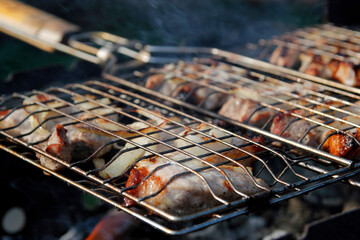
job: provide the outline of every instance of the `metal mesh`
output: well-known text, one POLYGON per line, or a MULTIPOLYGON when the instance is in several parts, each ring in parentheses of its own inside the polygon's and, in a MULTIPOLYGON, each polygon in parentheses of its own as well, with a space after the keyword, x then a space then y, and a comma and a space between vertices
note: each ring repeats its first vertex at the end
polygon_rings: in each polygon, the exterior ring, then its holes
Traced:
MULTIPOLYGON (((324 143, 336 134, 341 135, 347 138, 357 146, 358 142, 356 135, 358 124, 358 114, 359 108, 357 95, 315 83, 289 75, 285 77, 279 77, 268 73, 238 65, 231 65, 227 62, 216 63, 206 60, 201 60, 195 63, 175 65, 171 64, 161 69, 150 69, 150 73, 139 73, 130 80, 135 81, 138 86, 149 84, 149 79, 160 76, 164 80, 152 90, 154 94, 175 97, 187 106, 191 105, 195 111, 205 112, 212 116, 216 113, 217 118, 226 121, 236 120, 236 124, 247 130, 255 131, 267 136, 288 144, 329 157, 323 150, 324 143), (240 106, 235 105, 231 110, 236 111, 229 114, 221 110, 226 101, 230 102, 233 98, 239 101, 240 106), (300 123, 307 126, 297 132, 302 134, 294 134, 293 124, 298 127, 300 123), (310 141, 315 133, 325 135, 317 141, 310 141), (274 123, 276 118, 284 121, 279 129, 271 129, 279 126, 274 123), (250 100, 253 105, 252 108, 241 108, 250 100), (171 74, 175 71, 184 71, 181 73, 171 74), (212 68, 211 73, 204 73, 212 68), (216 96, 215 100, 211 100, 212 96, 216 96), (187 91, 181 92, 185 87, 187 91), (199 94, 204 94, 203 99, 199 94), (204 105, 212 101, 212 104, 204 105), (276 137, 281 136, 285 138, 276 137)), ((338 156, 347 158, 345 154, 330 157, 335 161, 345 165, 351 163, 337 158, 338 156)), ((149 91, 144 86, 143 91, 149 91)))
POLYGON ((347 179, 359 173, 359 165, 353 161, 358 147, 357 131, 358 125, 358 95, 308 80, 284 69, 226 52, 217 51, 211 58, 202 58, 165 65, 148 64, 131 70, 112 68, 112 72, 105 72, 101 81, 91 81, 22 94, 16 93, 1 100, 0 124, 3 137, 0 147, 5 150, 81 189, 90 193, 169 234, 183 234, 217 223, 314 190, 340 180, 358 186, 357 181, 347 179), (208 197, 201 202, 206 205, 185 213, 165 208, 157 202, 172 194, 171 189, 181 181, 187 185, 182 190, 190 195, 199 193, 208 197), (120 159, 135 156, 139 155, 115 174, 106 171, 120 159), (346 140, 345 153, 330 152, 330 147, 324 147, 339 138, 346 140), (129 183, 130 179, 144 162, 153 162, 154 166, 137 180, 129 183), (140 193, 135 190, 151 184, 158 186, 152 191, 140 193), (232 101, 235 105, 233 112, 221 109, 232 101), (285 122, 278 131, 274 131, 274 122, 281 120, 285 122), (65 130, 70 139, 64 140, 60 132, 65 130), (321 133, 323 137, 316 141, 311 141, 313 137, 321 133), (245 109, 236 109, 236 101, 242 106, 249 106, 245 109), (245 179, 239 184, 235 172, 245 179), (305 126, 299 134, 294 134, 301 126, 305 126), (57 166, 52 170, 42 165, 57 166), (250 185, 255 191, 245 190, 250 185), (71 161, 63 156, 68 156, 70 150, 71 161))
POLYGON ((358 75, 358 68, 360 57, 358 44, 360 40, 360 35, 358 31, 352 30, 331 25, 332 24, 325 24, 301 29, 275 37, 269 40, 260 40, 258 46, 248 45, 255 50, 253 53, 260 59, 285 67, 294 69, 311 75, 333 80, 347 85, 357 87, 359 86, 358 75))

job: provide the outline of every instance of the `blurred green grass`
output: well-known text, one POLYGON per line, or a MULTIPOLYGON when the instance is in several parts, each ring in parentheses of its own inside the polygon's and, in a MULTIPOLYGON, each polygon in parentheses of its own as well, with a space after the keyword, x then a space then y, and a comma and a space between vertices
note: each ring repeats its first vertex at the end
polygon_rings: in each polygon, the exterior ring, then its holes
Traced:
POLYGON ((73 57, 63 54, 53 54, 45 52, 20 41, 5 36, 0 38, 0 79, 6 80, 9 74, 14 72, 21 71, 27 71, 32 69, 39 68, 49 65, 53 65, 60 64, 68 68, 71 64, 74 59, 73 57))

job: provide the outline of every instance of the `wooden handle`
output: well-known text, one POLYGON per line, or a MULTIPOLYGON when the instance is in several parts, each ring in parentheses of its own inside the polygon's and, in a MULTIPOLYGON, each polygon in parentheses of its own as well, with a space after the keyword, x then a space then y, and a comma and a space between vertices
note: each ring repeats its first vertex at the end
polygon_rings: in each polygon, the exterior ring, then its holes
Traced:
POLYGON ((50 45, 45 43, 59 43, 63 38, 64 34, 69 32, 78 31, 79 27, 48 13, 41 10, 37 9, 15 0, 0 0, 0 31, 10 35, 46 51, 52 52, 55 49, 50 45))

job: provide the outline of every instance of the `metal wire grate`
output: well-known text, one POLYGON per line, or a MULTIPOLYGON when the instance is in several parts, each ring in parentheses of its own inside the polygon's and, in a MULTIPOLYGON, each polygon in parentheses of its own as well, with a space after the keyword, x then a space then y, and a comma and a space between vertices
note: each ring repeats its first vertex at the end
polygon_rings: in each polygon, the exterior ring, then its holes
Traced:
POLYGON ((358 68, 360 57, 359 48, 358 44, 360 40, 360 33, 356 31, 327 24, 309 27, 284 34, 280 36, 276 36, 269 40, 261 40, 257 46, 253 45, 248 46, 256 51, 257 58, 285 67, 294 69, 311 75, 333 80, 349 86, 359 87, 358 72, 358 68))
POLYGON ((346 179, 359 173, 359 165, 346 155, 335 155, 324 148, 325 141, 331 141, 331 136, 345 137, 350 145, 350 154, 358 149, 357 128, 358 95, 303 79, 288 73, 283 69, 225 52, 218 52, 213 57, 199 59, 162 66, 149 64, 123 73, 105 72, 102 81, 92 81, 23 94, 17 93, 2 99, 0 127, 5 140, 0 144, 1 148, 60 178, 69 183, 90 193, 169 234, 183 234, 259 209, 264 206, 306 193, 340 180, 358 186, 358 182, 346 179), (205 206, 192 207, 191 211, 180 212, 163 207, 156 202, 179 180, 189 184, 182 191, 201 186, 200 194, 208 196, 202 202, 205 206), (232 99, 248 102, 254 108, 248 108, 245 117, 239 119, 220 111, 232 99), (140 180, 129 184, 133 169, 139 169, 142 162, 158 162, 140 180), (139 156, 114 175, 105 171, 119 159, 139 154, 139 156), (140 194, 134 190, 157 178, 165 180, 153 191, 140 194), (279 115, 290 119, 280 132, 273 132, 270 127, 279 115), (289 129, 298 122, 308 127, 300 135, 289 139, 289 129), (327 133, 322 140, 314 143, 305 140, 309 134, 313 134, 314 130, 327 133), (70 147, 62 138, 61 129, 66 129, 70 147), (51 170, 41 164, 64 168, 61 172, 51 170), (238 182, 235 172, 243 176, 243 182, 238 182), (183 179, 195 179, 196 186, 183 179), (71 149, 71 161, 65 157, 71 149), (168 169, 177 169, 173 175, 169 173, 168 169), (150 77, 157 83, 151 86, 150 77), (162 177, 165 171, 171 178, 162 177), (248 185, 255 191, 247 191, 248 185), (222 187, 217 186, 220 178, 222 187), (268 118, 262 122, 265 113, 268 118), (210 178, 210 173, 217 177, 210 178))
MULTIPOLYGON (((250 99, 256 103, 253 109, 248 110, 244 116, 242 108, 232 109, 240 111, 228 114, 220 109, 219 114, 215 115, 218 119, 237 120, 237 125, 279 140, 275 135, 287 137, 279 139, 288 144, 329 157, 326 153, 315 150, 321 150, 325 142, 335 134, 340 134, 345 136, 358 145, 358 140, 355 133, 358 127, 359 96, 348 92, 318 84, 289 75, 287 78, 274 76, 274 75, 245 67, 235 66, 229 67, 228 63, 219 63, 214 71, 221 71, 218 76, 213 76, 204 72, 214 68, 213 62, 206 60, 201 60, 193 64, 169 65, 162 69, 150 70, 150 77, 143 73, 137 73, 133 80, 139 85, 146 85, 153 76, 165 79, 152 92, 156 95, 166 95, 178 98, 183 103, 191 103, 197 110, 211 115, 224 105, 221 98, 229 100, 236 97, 243 105, 250 99), (282 127, 281 132, 270 130, 275 118, 284 115, 291 119, 282 127), (287 132, 299 121, 304 124, 310 124, 307 128, 301 132, 301 135, 291 136, 287 132), (315 130, 321 132, 318 134, 327 134, 317 143, 305 139, 315 130), (194 99, 194 92, 206 92, 203 98, 194 99), (214 95, 216 100, 211 106, 206 107, 203 103, 209 103, 214 95), (184 94, 179 94, 185 85, 189 90, 184 94), (162 93, 170 88, 169 85, 176 85, 167 93, 162 93), (183 75, 171 73, 180 69, 183 75), (258 115, 264 111, 269 114, 258 115), (266 121, 260 118, 267 117, 266 121), (165 68, 170 68, 170 72, 165 68), (236 115, 240 114, 241 118, 236 115)), ((342 164, 349 164, 350 162, 338 159, 335 155, 330 158, 342 164)), ((136 85, 132 87, 139 89, 136 85)), ((143 88, 144 92, 149 90, 143 88)))

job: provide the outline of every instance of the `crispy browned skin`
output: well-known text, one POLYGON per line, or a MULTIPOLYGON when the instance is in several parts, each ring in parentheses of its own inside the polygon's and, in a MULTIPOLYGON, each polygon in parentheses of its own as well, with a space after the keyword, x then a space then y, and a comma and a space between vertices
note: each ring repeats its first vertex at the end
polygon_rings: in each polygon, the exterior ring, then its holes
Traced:
MULTIPOLYGON (((134 187, 126 192, 139 198, 155 194, 157 195, 146 200, 146 201, 158 208, 177 215, 184 215, 216 206, 220 203, 211 195, 209 190, 199 177, 193 174, 179 175, 183 174, 187 171, 179 166, 162 158, 155 156, 141 161, 131 170, 125 187, 134 187), (154 172, 152 172, 155 168, 160 168, 154 172)), ((250 195, 263 191, 264 190, 256 186, 244 169, 236 164, 230 162, 222 156, 213 155, 203 158, 204 161, 214 164, 225 163, 227 164, 218 166, 230 179, 237 190, 250 195)), ((232 188, 230 184, 218 170, 211 168, 200 172, 200 173, 208 182, 211 187, 217 195, 229 201, 241 198, 232 188)), ((262 148, 256 145, 249 145, 241 148, 248 153, 235 149, 224 152, 223 156, 236 160, 243 166, 250 166, 254 161, 253 157, 237 160, 242 157, 249 156, 248 152, 254 154, 263 150, 262 148)), ((208 166, 204 163, 197 160, 192 160, 182 163, 194 170, 208 166)), ((125 198, 125 205, 130 206, 134 204, 132 200, 125 198)), ((256 179, 257 183, 266 189, 266 185, 261 179, 256 179)), ((251 140, 264 143, 260 136, 251 140)), ((172 158, 176 153, 168 156, 172 158)))
MULTIPOLYGON (((126 183, 125 188, 131 187, 140 184, 143 179, 149 174, 149 172, 146 167, 142 167, 140 168, 136 167, 132 169, 131 170, 129 176, 126 183)), ((148 189, 149 183, 150 181, 155 182, 156 185, 162 186, 163 184, 160 178, 151 176, 152 179, 144 182, 141 187, 145 189, 145 190, 148 189)), ((131 189, 126 192, 134 196, 139 197, 139 192, 140 186, 131 189)), ((131 206, 135 204, 136 203, 128 198, 125 198, 125 205, 127 206, 131 206)), ((155 162, 157 158, 149 158, 149 160, 147 161, 155 162)))
POLYGON ((286 47, 278 46, 272 53, 269 59, 270 63, 280 66, 291 68, 294 67, 299 60, 303 63, 299 70, 304 72, 309 75, 318 76, 340 82, 345 85, 356 87, 360 86, 360 79, 356 68, 352 62, 347 61, 331 60, 325 57, 308 52, 300 54, 295 50, 286 47), (303 69, 303 65, 308 66, 303 69))
POLYGON ((331 79, 346 85, 355 87, 360 86, 360 80, 357 72, 355 68, 354 64, 344 61, 332 60, 326 64, 320 56, 315 55, 311 63, 305 72, 306 73, 315 76, 320 76, 327 79, 331 79))
POLYGON ((356 156, 359 151, 359 147, 354 141, 354 139, 349 136, 345 135, 341 133, 337 133, 333 134, 334 133, 333 131, 329 131, 329 134, 332 134, 332 135, 328 137, 323 145, 323 149, 334 155, 345 158, 352 159, 356 156))
POLYGON ((6 116, 11 110, 2 110, 4 111, 0 111, 0 120, 6 116))
MULTIPOLYGON (((66 135, 67 131, 62 125, 58 124, 57 124, 55 129, 46 144, 46 146, 43 150, 47 153, 68 163, 71 161, 71 148, 68 139, 66 135)), ((50 169, 51 170, 57 171, 63 168, 65 166, 43 155, 39 154, 37 154, 38 158, 39 158, 42 165, 50 169)))
POLYGON ((311 75, 315 76, 319 76, 323 69, 325 64, 321 56, 315 55, 312 61, 306 70, 305 73, 311 75))
MULTIPOLYGON (((286 138, 294 141, 298 141, 303 137, 301 143, 314 147, 318 147, 323 142, 322 150, 326 151, 333 155, 349 159, 353 159, 358 155, 360 148, 354 139, 358 139, 359 134, 359 129, 348 132, 348 135, 340 132, 336 133, 328 128, 317 125, 306 120, 299 120, 292 122, 297 118, 288 113, 279 113, 274 118, 270 131, 276 135, 280 135, 286 138), (318 127, 311 128, 316 125, 318 127)), ((305 116, 305 112, 301 110, 297 110, 291 111, 300 115, 305 116)), ((336 127, 340 129, 344 128, 341 125, 336 127)), ((348 120, 345 116, 344 120, 348 120)))
MULTIPOLYGON (((68 163, 73 159, 78 159, 76 160, 84 159, 90 156, 106 143, 117 138, 103 133, 101 131, 94 128, 81 123, 65 126, 57 123, 56 130, 52 134, 50 138, 46 143, 46 151, 52 155, 61 159, 68 163), (58 144, 62 142, 66 144, 58 144), (54 146, 53 141, 55 141, 55 145, 54 146), (61 129, 61 134, 59 132, 61 129)), ((105 123, 109 122, 107 119, 111 117, 114 121, 117 119, 109 115, 106 119, 101 119, 97 118, 91 121, 91 123, 101 126, 105 123)), ((62 168, 58 168, 58 164, 54 161, 47 161, 47 167, 54 170, 59 170, 62 168), (54 166, 50 165, 53 164, 54 166)), ((97 154, 97 158, 105 154, 111 150, 112 144, 103 148, 97 154)), ((92 114, 84 113, 78 117, 84 120, 93 117, 92 114)))
MULTIPOLYGON (((187 171, 183 168, 162 158, 154 157, 141 161, 132 169, 125 187, 136 187, 126 192, 136 197, 140 198, 155 195, 144 201, 157 208, 175 215, 186 215, 214 207, 220 204, 210 193, 209 189, 201 179, 196 174, 185 174, 187 171), (162 167, 156 171, 152 172, 155 168, 169 164, 168 166, 162 167)), ((268 186, 260 179, 255 180, 260 187, 253 182, 248 174, 240 167, 232 165, 223 165, 218 167, 228 176, 235 188, 245 194, 252 195, 264 191, 268 186)), ((200 173, 206 180, 215 194, 219 197, 228 201, 231 201, 242 198, 233 189, 229 183, 224 177, 221 172, 213 168, 211 168, 200 172, 200 173)), ((198 161, 193 160, 184 164, 193 169, 197 169, 206 166, 198 161)), ((126 198, 125 204, 130 207, 134 202, 126 198)))

